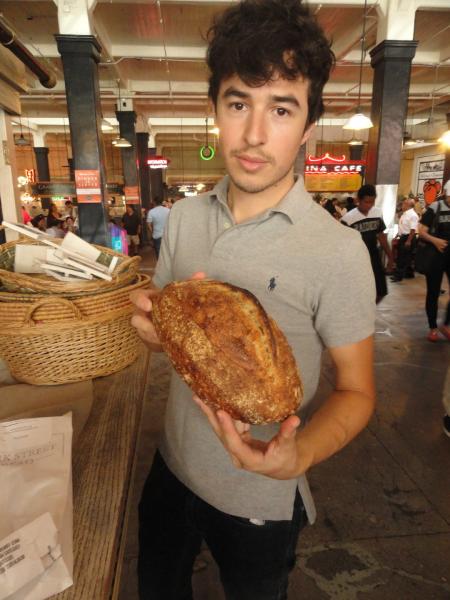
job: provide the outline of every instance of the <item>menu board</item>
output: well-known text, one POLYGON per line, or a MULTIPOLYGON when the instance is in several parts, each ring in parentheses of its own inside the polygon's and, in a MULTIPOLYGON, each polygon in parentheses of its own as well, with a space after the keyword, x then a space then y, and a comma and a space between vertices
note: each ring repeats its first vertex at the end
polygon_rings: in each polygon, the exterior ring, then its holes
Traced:
POLYGON ((364 161, 355 161, 347 160, 345 156, 337 157, 332 156, 327 153, 321 157, 308 156, 305 166, 305 185, 307 190, 311 192, 355 192, 362 186, 364 178, 365 166, 364 161))
POLYGON ((308 192, 356 192, 363 184, 363 176, 359 173, 323 174, 309 173, 305 173, 305 186, 308 192))

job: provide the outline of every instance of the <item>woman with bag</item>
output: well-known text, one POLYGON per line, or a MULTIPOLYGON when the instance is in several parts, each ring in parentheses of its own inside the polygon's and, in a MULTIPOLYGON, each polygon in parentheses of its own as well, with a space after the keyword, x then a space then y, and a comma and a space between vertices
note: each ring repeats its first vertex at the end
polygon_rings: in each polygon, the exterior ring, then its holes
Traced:
POLYGON ((438 303, 443 275, 445 272, 450 287, 450 180, 444 185, 445 196, 430 205, 422 217, 419 232, 420 238, 435 249, 425 273, 427 285, 426 306, 426 312, 430 329, 427 339, 432 342, 438 341, 440 333, 450 341, 450 299, 447 305, 446 314, 443 324, 439 329, 437 323, 438 303))

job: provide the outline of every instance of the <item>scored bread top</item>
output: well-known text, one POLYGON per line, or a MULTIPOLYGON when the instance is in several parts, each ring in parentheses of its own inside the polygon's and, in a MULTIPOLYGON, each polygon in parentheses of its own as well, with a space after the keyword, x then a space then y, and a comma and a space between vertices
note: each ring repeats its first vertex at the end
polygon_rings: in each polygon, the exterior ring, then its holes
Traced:
POLYGON ((199 397, 215 409, 223 409, 236 419, 253 424, 258 424, 281 421, 298 409, 302 396, 302 388, 294 357, 285 337, 274 321, 267 314, 257 299, 248 291, 226 283, 208 280, 191 280, 168 284, 153 301, 153 320, 157 334, 175 369, 199 397))

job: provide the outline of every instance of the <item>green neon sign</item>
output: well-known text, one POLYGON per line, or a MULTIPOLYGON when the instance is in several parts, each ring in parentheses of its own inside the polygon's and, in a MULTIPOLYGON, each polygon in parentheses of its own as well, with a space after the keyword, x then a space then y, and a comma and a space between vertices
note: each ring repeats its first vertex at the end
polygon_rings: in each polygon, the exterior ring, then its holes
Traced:
POLYGON ((200 156, 202 160, 208 161, 213 159, 215 155, 215 151, 213 147, 209 145, 205 146, 202 146, 200 150, 200 156))

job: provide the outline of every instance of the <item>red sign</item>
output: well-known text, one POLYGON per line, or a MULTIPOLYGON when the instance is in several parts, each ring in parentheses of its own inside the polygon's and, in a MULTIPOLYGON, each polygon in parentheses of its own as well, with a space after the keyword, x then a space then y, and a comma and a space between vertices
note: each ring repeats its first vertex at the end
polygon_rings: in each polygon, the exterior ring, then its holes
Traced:
POLYGON ((139 204, 140 197, 139 196, 139 187, 137 186, 125 186, 124 191, 125 199, 127 204, 139 204))
POLYGON ((100 176, 99 170, 75 170, 75 179, 76 191, 78 203, 101 203, 102 199, 101 191, 100 176))
POLYGON ((305 173, 309 173, 320 174, 320 173, 327 174, 333 173, 338 174, 343 174, 356 173, 363 174, 364 172, 365 161, 358 160, 358 161, 347 160, 345 155, 338 157, 334 157, 326 153, 323 157, 317 157, 309 156, 306 162, 305 169, 305 173))
POLYGON ((28 183, 35 183, 36 181, 36 173, 35 169, 25 169, 25 176, 27 177, 28 181, 28 183))
POLYGON ((169 159, 165 157, 155 155, 150 158, 147 161, 148 166, 152 169, 163 169, 167 168, 169 163, 170 163, 170 159, 169 159))

